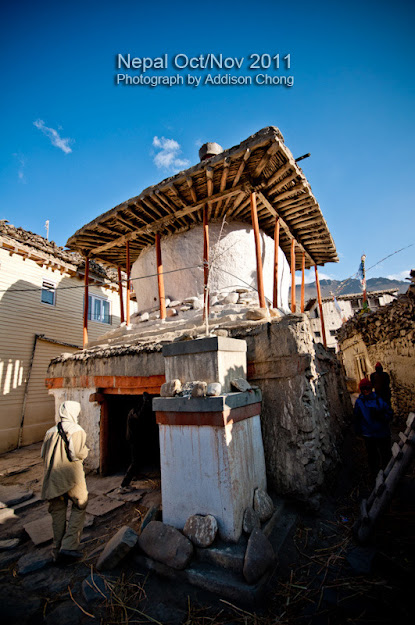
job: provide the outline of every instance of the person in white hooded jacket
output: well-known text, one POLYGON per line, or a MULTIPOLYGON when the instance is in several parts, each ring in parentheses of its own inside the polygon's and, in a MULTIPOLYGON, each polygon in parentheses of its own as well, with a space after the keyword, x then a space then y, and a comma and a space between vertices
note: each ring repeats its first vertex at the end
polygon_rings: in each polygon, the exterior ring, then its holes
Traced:
POLYGON ((79 546, 85 518, 88 495, 83 467, 83 461, 87 456, 89 451, 86 445, 86 433, 78 423, 78 418, 81 408, 79 403, 74 401, 65 401, 60 405, 59 412, 55 419, 56 425, 49 429, 46 433, 41 451, 41 455, 44 461, 44 477, 41 497, 49 501, 49 511, 52 517, 52 521, 54 541, 54 558, 57 559, 59 555, 69 558, 77 558, 82 557, 79 546), (67 523, 67 508, 69 501, 73 502, 70 516, 67 523))

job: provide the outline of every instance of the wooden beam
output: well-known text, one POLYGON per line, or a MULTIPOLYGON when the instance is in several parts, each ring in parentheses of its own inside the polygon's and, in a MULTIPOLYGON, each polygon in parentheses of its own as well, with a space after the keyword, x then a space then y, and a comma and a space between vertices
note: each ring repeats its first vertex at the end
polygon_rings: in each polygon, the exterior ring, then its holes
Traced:
MULTIPOLYGON (((138 238, 143 233, 147 234, 151 232, 157 232, 168 222, 173 218, 169 215, 157 220, 154 220, 145 226, 105 244, 97 247, 90 252, 97 256, 104 251, 114 247, 124 245, 127 241, 131 241, 138 238)), ((241 184, 231 189, 216 194, 211 197, 209 201, 213 202, 224 197, 231 197, 238 194, 245 189, 245 185, 241 184)), ((174 217, 175 219, 199 210, 204 204, 206 200, 203 199, 181 210, 177 211, 174 217)))
POLYGON ((294 160, 290 160, 281 167, 266 181, 267 187, 268 188, 276 182, 289 171, 293 169, 294 171, 298 171, 298 167, 295 165, 295 161, 294 160))
POLYGON ((260 237, 256 203, 256 197, 255 192, 252 192, 250 196, 251 202, 251 215, 252 223, 254 231, 255 245, 256 256, 257 278, 257 283, 259 300, 259 304, 260 308, 266 308, 266 304, 265 300, 263 279, 260 237))
POLYGON ((304 313, 305 301, 305 254, 303 251, 302 256, 302 272, 301 293, 301 312, 304 313))
POLYGON ((323 345, 327 348, 326 336, 325 331, 325 327, 323 311, 321 292, 319 279, 317 265, 315 265, 315 275, 317 291, 317 296, 320 314, 321 328, 322 335, 323 341, 323 345))
POLYGON ((295 240, 294 237, 291 241, 291 260, 290 264, 291 274, 291 312, 294 313, 296 312, 296 303, 295 280, 295 240))
MULTIPOLYGON (((229 171, 230 163, 230 158, 226 157, 223 162, 223 169, 221 177, 220 186, 220 192, 224 191, 226 187, 227 179, 229 171)), ((215 218, 219 217, 220 209, 222 204, 222 200, 219 200, 216 204, 213 216, 215 218)))
POLYGON ((274 242, 274 268, 273 301, 273 307, 278 309, 278 265, 279 243, 279 237, 280 229, 279 216, 275 217, 274 242))
MULTIPOLYGON (((246 164, 251 154, 251 149, 247 148, 244 153, 236 175, 232 183, 232 188, 235 188, 238 184, 244 170, 246 164)), ((224 205, 223 210, 226 210, 227 207, 230 199, 230 196, 226 201, 224 205)))
MULTIPOLYGON (((172 182, 167 188, 174 196, 182 207, 182 208, 186 208, 188 206, 187 205, 181 196, 179 192, 172 182)), ((190 216, 195 223, 197 221, 195 215, 192 213, 190 213, 190 216)))
POLYGON ((203 317, 206 321, 206 312, 209 316, 209 295, 208 290, 209 264, 209 235, 208 214, 208 210, 205 204, 203 211, 203 240, 204 244, 203 255, 204 279, 204 310, 203 317))
POLYGON ((276 139, 266 151, 259 162, 253 173, 253 178, 255 179, 259 177, 269 162, 272 156, 279 150, 280 146, 280 142, 276 139))
MULTIPOLYGON (((207 193, 207 197, 210 198, 213 194, 213 168, 211 167, 207 167, 206 170, 206 177, 207 193)), ((209 201, 207 204, 208 214, 207 218, 211 217, 210 216, 211 210, 211 204, 209 201)), ((205 211, 205 210, 205 206, 203 210, 203 216, 205 211)))
MULTIPOLYGON (((296 194, 300 193, 300 195, 304 195, 304 199, 306 196, 307 198, 306 189, 303 184, 300 183, 293 186, 288 190, 282 193, 278 193, 274 198, 273 196, 273 202, 277 203, 283 200, 291 197, 296 194)), ((294 199, 300 199, 297 194, 294 199)), ((270 195, 274 195, 271 192, 270 195)))
MULTIPOLYGON (((275 217, 279 216, 280 225, 284 233, 290 240, 294 238, 294 236, 291 232, 289 227, 283 219, 279 215, 263 192, 258 192, 258 196, 263 204, 264 204, 271 214, 275 217)), ((305 252, 306 256, 310 259, 310 264, 315 264, 315 261, 311 255, 303 246, 298 240, 297 245, 301 251, 305 252)))
POLYGON ((88 290, 89 280, 89 259, 87 256, 85 259, 85 265, 84 288, 84 303, 83 326, 83 348, 85 349, 87 345, 88 341, 88 318, 89 296, 88 290))
POLYGON ((118 284, 120 303, 120 322, 122 323, 125 321, 124 316, 124 308, 123 297, 122 282, 121 269, 122 268, 118 267, 118 284))
POLYGON ((155 236, 156 252, 157 271, 158 287, 159 300, 160 314, 160 319, 165 321, 166 317, 166 309, 165 294, 164 281, 162 259, 160 237, 160 235, 158 231, 155 236))
POLYGON ((306 181, 306 178, 297 171, 284 178, 271 188, 268 185, 268 193, 273 195, 282 189, 288 184, 296 180, 299 182, 298 178, 300 178, 300 180, 306 181))
POLYGON ((126 242, 126 267, 127 279, 126 302, 126 323, 128 327, 130 324, 130 298, 131 294, 130 273, 130 253, 129 241, 126 242))

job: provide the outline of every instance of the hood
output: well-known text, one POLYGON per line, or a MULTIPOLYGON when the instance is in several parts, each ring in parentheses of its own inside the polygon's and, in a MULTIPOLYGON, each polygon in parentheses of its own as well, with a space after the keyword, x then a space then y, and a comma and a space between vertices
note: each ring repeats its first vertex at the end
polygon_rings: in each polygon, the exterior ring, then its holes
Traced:
POLYGON ((59 410, 59 414, 55 418, 56 425, 60 421, 74 424, 78 424, 78 417, 80 413, 81 409, 80 403, 75 401, 66 401, 61 404, 59 410))

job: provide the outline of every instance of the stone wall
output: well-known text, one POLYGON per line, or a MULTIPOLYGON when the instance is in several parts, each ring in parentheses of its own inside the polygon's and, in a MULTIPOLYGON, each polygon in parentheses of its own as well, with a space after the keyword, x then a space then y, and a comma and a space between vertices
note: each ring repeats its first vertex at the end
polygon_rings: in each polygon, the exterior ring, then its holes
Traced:
POLYGON ((276 492, 304 500, 311 505, 317 502, 316 496, 322 487, 327 473, 335 468, 339 460, 339 448, 344 424, 351 414, 351 405, 342 369, 334 354, 328 352, 319 344, 313 343, 308 316, 304 315, 291 315, 273 323, 263 324, 248 331, 232 331, 232 337, 246 339, 248 348, 248 378, 251 383, 259 386, 263 395, 263 406, 261 418, 268 483, 276 492))
POLYGON ((396 416, 400 419, 406 419, 409 412, 415 410, 415 295, 411 288, 408 293, 398 296, 397 300, 380 308, 375 312, 356 316, 343 325, 338 334, 339 344, 346 373, 357 388, 360 370, 357 364, 358 356, 366 358, 367 373, 372 372, 377 361, 381 362, 385 370, 391 376, 392 406, 396 416))

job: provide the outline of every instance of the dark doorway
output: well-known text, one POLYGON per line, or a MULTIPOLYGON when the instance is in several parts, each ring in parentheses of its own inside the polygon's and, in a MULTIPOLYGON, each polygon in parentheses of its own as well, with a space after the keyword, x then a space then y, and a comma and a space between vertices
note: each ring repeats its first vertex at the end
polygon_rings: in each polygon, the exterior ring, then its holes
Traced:
POLYGON ((108 447, 106 451, 106 468, 105 472, 107 475, 126 471, 131 461, 131 454, 130 443, 126 438, 128 413, 134 408, 140 412, 140 424, 138 430, 139 434, 135 442, 138 450, 140 461, 140 472, 145 473, 160 469, 159 434, 155 414, 151 408, 151 401, 148 402, 143 411, 143 395, 106 395, 108 422, 108 447))

